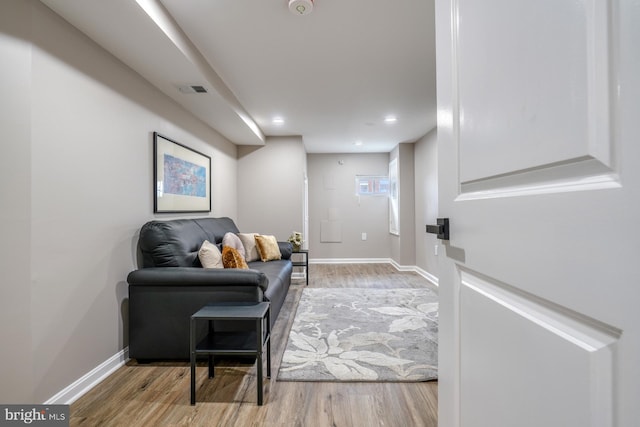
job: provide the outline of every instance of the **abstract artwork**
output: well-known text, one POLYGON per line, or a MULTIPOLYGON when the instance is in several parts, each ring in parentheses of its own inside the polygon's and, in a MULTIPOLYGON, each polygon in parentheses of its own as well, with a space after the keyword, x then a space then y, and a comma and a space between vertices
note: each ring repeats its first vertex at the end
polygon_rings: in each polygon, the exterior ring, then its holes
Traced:
POLYGON ((154 212, 159 213, 192 212, 211 212, 211 158, 201 153, 154 132, 154 212))
POLYGON ((198 197, 206 197, 206 192, 207 188, 206 183, 206 168, 165 153, 164 158, 164 183, 163 185, 165 193, 198 197))

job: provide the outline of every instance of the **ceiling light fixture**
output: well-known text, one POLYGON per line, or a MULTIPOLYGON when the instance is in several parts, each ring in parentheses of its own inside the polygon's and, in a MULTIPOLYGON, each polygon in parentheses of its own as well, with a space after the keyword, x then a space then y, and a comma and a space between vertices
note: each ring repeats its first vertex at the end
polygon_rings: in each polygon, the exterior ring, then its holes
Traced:
POLYGON ((272 123, 275 125, 283 125, 284 123, 284 119, 281 117, 276 117, 272 119, 272 123))
POLYGON ((310 14, 313 9, 313 0, 289 0, 288 7, 291 12, 296 15, 305 15, 310 14))
POLYGON ((397 122, 397 117, 393 116, 386 116, 384 120, 385 123, 393 123, 397 122))

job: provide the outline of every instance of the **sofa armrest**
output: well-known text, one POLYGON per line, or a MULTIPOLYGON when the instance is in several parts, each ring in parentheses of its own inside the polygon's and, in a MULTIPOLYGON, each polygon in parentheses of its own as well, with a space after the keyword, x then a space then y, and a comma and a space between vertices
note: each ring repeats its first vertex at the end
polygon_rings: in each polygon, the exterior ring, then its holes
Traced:
POLYGON ((127 277, 127 281, 129 285, 138 286, 249 286, 258 287, 264 292, 267 288, 268 284, 268 280, 265 274, 257 270, 251 269, 208 269, 193 267, 155 267, 151 268, 145 268, 133 271, 127 277))
POLYGON ((291 259, 291 255, 293 250, 292 245, 290 242, 280 242, 279 240, 278 244, 281 255, 281 259, 287 259, 285 260, 291 259))

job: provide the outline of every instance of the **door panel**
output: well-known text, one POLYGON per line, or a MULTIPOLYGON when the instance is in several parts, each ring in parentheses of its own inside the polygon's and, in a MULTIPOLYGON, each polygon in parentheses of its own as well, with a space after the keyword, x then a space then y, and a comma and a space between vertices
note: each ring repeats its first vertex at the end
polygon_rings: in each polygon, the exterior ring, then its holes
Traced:
POLYGON ((459 28, 453 49, 458 102, 459 143, 460 179, 463 193, 518 185, 570 179, 574 181, 590 176, 612 172, 609 108, 610 87, 609 78, 610 59, 606 48, 609 38, 609 15, 606 2, 594 0, 582 2, 548 0, 533 2, 498 0, 483 1, 459 0, 457 6, 459 28), (481 155, 485 161, 475 161, 481 155))
POLYGON ((640 287, 635 285, 640 251, 640 4, 639 0, 537 0, 436 0, 438 99, 439 217, 450 217, 450 241, 443 243, 446 254, 440 257, 440 323, 439 424, 448 427, 493 426, 632 427, 640 417, 640 367, 640 287))
POLYGON ((616 344, 621 331, 566 310, 561 307, 468 271, 461 271, 460 322, 461 357, 460 368, 463 377, 461 419, 464 426, 485 425, 487 419, 501 420, 502 424, 521 427, 557 426, 609 426, 612 420, 612 387, 616 344), (491 388, 492 397, 489 401, 475 398, 486 393, 487 388, 491 388))

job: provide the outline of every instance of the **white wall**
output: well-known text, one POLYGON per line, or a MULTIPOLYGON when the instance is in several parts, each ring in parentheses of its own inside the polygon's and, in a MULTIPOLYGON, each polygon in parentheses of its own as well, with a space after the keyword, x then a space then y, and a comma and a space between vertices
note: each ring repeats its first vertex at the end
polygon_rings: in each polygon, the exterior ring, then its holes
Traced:
POLYGON ((389 154, 308 154, 309 192, 309 246, 311 259, 388 259, 390 255, 388 216, 388 199, 384 197, 356 197, 355 192, 355 175, 388 175, 389 154), (342 242, 320 242, 320 229, 322 220, 335 220, 340 223, 342 232, 342 242), (363 241, 360 236, 363 232, 367 233, 367 240, 363 241))
MULTIPOLYGON (((429 224, 435 224, 438 214, 437 139, 437 133, 435 129, 414 144, 415 176, 415 252, 416 266, 436 277, 438 276, 438 256, 435 255, 434 246, 439 245, 439 241, 435 235, 426 233, 425 226, 429 224)), ((441 253, 443 251, 443 247, 439 247, 441 253)))
POLYGON ((302 231, 303 223, 304 177, 307 170, 306 152, 301 137, 267 137, 265 146, 258 147, 246 146, 240 147, 238 151, 238 214, 236 223, 241 231, 276 235, 277 240, 286 241, 293 231, 302 231))
POLYGON ((153 218, 152 179, 152 131, 157 131, 212 157, 213 216, 236 216, 236 147, 150 85, 36 0, 5 0, 0 3, 0 51, 2 55, 0 111, 4 136, 0 172, 3 238, 0 242, 2 264, 0 341, 4 343, 0 355, 0 402, 42 402, 126 347, 127 273, 136 267, 136 234, 143 223, 153 218))

